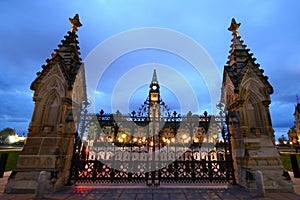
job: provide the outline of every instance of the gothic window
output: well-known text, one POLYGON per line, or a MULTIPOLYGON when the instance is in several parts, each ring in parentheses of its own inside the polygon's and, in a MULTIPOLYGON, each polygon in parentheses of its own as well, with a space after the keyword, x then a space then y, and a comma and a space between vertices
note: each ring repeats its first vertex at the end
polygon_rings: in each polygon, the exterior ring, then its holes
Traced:
POLYGON ((251 128, 256 126, 256 120, 255 111, 253 106, 250 102, 248 105, 247 112, 248 110, 248 119, 249 127, 251 127, 251 128))
POLYGON ((46 110, 44 118, 45 120, 45 125, 49 126, 53 126, 53 127, 57 124, 59 115, 59 97, 57 95, 53 95, 53 96, 49 98, 49 99, 46 103, 46 110))

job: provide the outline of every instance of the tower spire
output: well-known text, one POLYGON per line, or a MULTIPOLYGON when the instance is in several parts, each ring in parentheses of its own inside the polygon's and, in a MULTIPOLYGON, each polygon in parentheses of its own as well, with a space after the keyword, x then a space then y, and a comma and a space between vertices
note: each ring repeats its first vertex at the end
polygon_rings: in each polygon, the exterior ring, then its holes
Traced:
POLYGON ((71 31, 68 31, 63 40, 61 40, 61 44, 59 44, 57 49, 54 50, 49 59, 46 59, 46 64, 42 66, 42 71, 37 73, 37 77, 36 78, 31 85, 31 89, 33 90, 37 87, 35 85, 41 80, 55 63, 60 62, 58 63, 63 63, 62 71, 68 81, 69 88, 71 89, 75 80, 77 74, 79 69, 82 64, 80 54, 80 48, 78 45, 79 43, 77 39, 78 37, 76 33, 78 27, 82 26, 82 25, 79 20, 79 16, 77 13, 73 18, 69 18, 70 23, 72 24, 71 31))
POLYGON ((154 69, 151 83, 149 89, 149 93, 150 101, 153 102, 158 102, 160 98, 160 87, 158 83, 156 71, 156 69, 154 69))
POLYGON ((152 79, 152 83, 158 83, 156 71, 155 67, 154 69, 152 79))
MULTIPOLYGON (((231 50, 230 48, 227 64, 224 68, 224 69, 228 74, 231 80, 236 88, 241 80, 241 78, 244 74, 244 69, 248 66, 246 65, 250 65, 258 70, 260 66, 259 64, 255 62, 257 58, 253 57, 253 53, 250 53, 250 49, 244 44, 244 42, 239 34, 238 30, 241 24, 242 23, 237 23, 235 19, 233 18, 232 18, 230 26, 228 30, 232 32, 233 37, 231 41, 232 43, 230 46, 231 50)), ((261 68, 260 72, 256 72, 261 75, 258 77, 262 78, 262 81, 268 85, 269 85, 270 91, 272 94, 273 89, 271 85, 269 83, 266 76, 263 75, 263 71, 261 68)))

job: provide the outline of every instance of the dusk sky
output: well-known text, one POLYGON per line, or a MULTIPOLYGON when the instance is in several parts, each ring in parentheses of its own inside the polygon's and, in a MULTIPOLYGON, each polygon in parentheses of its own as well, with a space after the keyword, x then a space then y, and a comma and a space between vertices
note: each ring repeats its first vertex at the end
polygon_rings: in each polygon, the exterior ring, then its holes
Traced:
MULTIPOLYGON (((240 35, 257 60, 274 89, 274 93, 271 97, 272 102, 270 108, 273 125, 277 136, 285 134, 294 122, 293 114, 296 101, 296 95, 300 95, 300 1, 295 0, 233 1, 185 1, 167 0, 163 1, 129 0, 68 1, 56 0, 29 0, 25 1, 13 0, 0 1, 1 30, 0 35, 0 96, 0 129, 8 127, 14 128, 19 132, 26 131, 31 118, 33 107, 32 97, 34 92, 29 89, 31 82, 36 78, 36 72, 41 71, 41 67, 69 30, 70 26, 68 18, 78 13, 83 26, 77 31, 81 55, 84 62, 99 44, 107 39, 127 31, 152 27, 174 31, 189 38, 198 44, 209 56, 221 74, 229 53, 232 35, 227 29, 233 16, 241 25, 239 31, 240 35)), ((211 107, 206 82, 194 76, 194 71, 188 68, 192 65, 185 60, 171 53, 157 49, 146 48, 122 55, 111 64, 103 76, 96 92, 96 110, 103 108, 109 111, 110 99, 117 83, 126 78, 126 74, 133 70, 144 67, 150 70, 143 78, 145 83, 136 86, 129 100, 130 109, 138 108, 147 96, 148 91, 146 83, 150 83, 153 69, 156 64, 159 82, 164 83, 162 89, 162 97, 171 109, 178 109, 180 100, 174 88, 183 84, 177 79, 169 79, 174 85, 169 87, 167 79, 171 77, 164 69, 175 69, 191 87, 195 90, 201 112, 211 107)), ((85 66, 87 71, 91 72, 95 66, 85 66)), ((108 51, 115 51, 113 46, 108 51)), ((129 77, 142 78, 130 75, 129 77)), ((134 81, 127 84, 132 85, 134 81)))

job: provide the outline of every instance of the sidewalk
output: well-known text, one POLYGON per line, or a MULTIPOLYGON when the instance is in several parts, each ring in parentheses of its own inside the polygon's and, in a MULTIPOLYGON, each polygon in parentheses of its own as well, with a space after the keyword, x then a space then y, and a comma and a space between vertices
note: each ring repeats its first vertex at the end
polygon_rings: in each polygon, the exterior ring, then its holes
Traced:
MULTIPOLYGON (((79 200, 83 199, 88 200, 92 200, 96 199, 107 200, 119 199, 126 200, 157 200, 155 199, 164 200, 194 200, 198 199, 209 200, 260 200, 266 199, 267 200, 281 200, 285 199, 292 200, 300 200, 300 179, 294 179, 292 174, 290 173, 294 185, 295 193, 266 193, 266 197, 262 198, 257 196, 244 190, 238 186, 232 186, 228 187, 224 185, 214 187, 208 186, 202 186, 190 188, 186 187, 169 187, 163 186, 155 188, 143 186, 135 187, 117 187, 117 186, 108 188, 95 185, 85 186, 70 186, 66 187, 61 191, 50 194, 44 194, 44 200, 79 200)), ((9 176, 10 172, 5 172, 4 178, 0 178, 0 200, 30 200, 34 199, 34 194, 7 194, 3 193, 5 185, 9 176)))

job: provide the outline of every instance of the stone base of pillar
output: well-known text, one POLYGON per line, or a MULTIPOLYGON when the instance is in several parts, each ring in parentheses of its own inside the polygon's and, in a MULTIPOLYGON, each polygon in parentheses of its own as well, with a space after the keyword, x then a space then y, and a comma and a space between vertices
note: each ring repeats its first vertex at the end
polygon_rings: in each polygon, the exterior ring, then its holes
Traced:
MULTIPOLYGON (((38 186, 38 178, 41 171, 35 171, 31 170, 33 171, 12 171, 5 188, 5 193, 26 194, 33 194, 35 193, 38 186)), ((45 193, 51 193, 59 190, 67 183, 67 179, 64 177, 55 178, 55 173, 57 172, 51 171, 45 171, 45 175, 46 179, 44 183, 45 187, 44 188, 45 193)))
POLYGON ((256 192, 257 187, 256 185, 255 174, 257 170, 261 171, 263 178, 263 184, 266 192, 293 192, 293 185, 288 173, 285 173, 285 170, 282 164, 281 158, 277 149, 270 138, 266 136, 267 137, 246 138, 243 142, 245 147, 244 151, 237 151, 240 152, 244 152, 244 156, 240 155, 235 158, 236 162, 237 170, 238 183, 242 186, 247 190, 251 192, 256 192))
POLYGON ((5 193, 35 193, 37 187, 37 183, 40 171, 45 171, 46 180, 45 187, 45 192, 53 192, 58 190, 65 185, 68 181, 70 171, 69 170, 71 164, 72 154, 73 149, 72 138, 29 138, 23 149, 18 158, 16 169, 12 171, 5 189, 5 193), (36 152, 34 147, 35 147, 38 142, 42 143, 41 144, 36 152), (64 152, 67 154, 62 154, 59 152, 64 152), (34 143, 33 141, 38 141, 34 143))
MULTIPOLYGON (((27 193, 34 194, 38 185, 37 183, 40 172, 40 171, 23 172, 21 171, 13 171, 10 176, 6 185, 5 190, 6 193, 18 193, 23 194, 27 193)), ((54 185, 51 181, 51 172, 47 172, 46 175, 46 180, 45 187, 46 185, 45 191, 50 192, 54 191, 54 185)))

